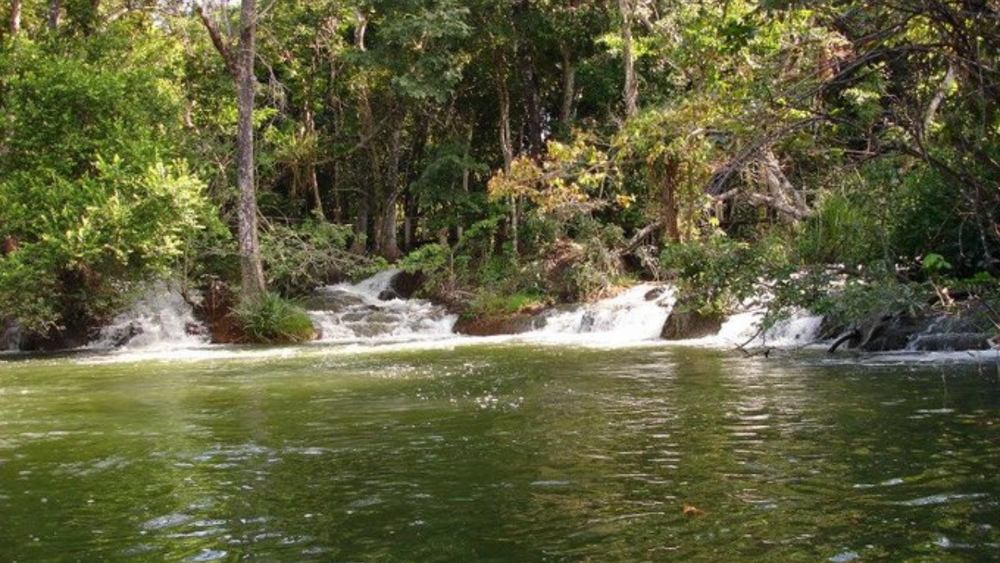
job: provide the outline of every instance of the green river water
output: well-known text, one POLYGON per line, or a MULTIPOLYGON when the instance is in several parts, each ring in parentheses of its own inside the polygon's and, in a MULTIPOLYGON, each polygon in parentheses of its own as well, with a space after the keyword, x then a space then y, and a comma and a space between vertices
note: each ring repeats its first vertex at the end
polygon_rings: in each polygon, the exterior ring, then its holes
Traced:
POLYGON ((316 346, 195 361, 102 361, 85 357, 0 360, 0 562, 113 561, 394 562, 623 562, 666 561, 701 562, 1000 561, 1000 382, 995 362, 939 365, 830 363, 818 354, 744 358, 732 352, 658 347, 607 350, 521 345, 480 345, 422 350, 344 352, 316 346), (684 504, 696 507, 704 514, 684 514, 684 504))

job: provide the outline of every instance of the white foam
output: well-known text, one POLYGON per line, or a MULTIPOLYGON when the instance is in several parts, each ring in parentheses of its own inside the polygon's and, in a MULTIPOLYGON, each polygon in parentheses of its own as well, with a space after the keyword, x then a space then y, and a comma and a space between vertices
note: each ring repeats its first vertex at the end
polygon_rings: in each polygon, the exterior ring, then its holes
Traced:
POLYGON ((650 284, 640 284, 610 298, 587 304, 582 304, 565 311, 549 314, 543 327, 533 332, 522 335, 522 339, 546 343, 576 343, 600 345, 626 345, 659 340, 664 325, 676 300, 674 289, 665 286, 650 284), (651 295, 654 291, 660 293, 651 295))
POLYGON ((724 322, 718 334, 709 338, 717 344, 752 348, 759 347, 790 348, 810 345, 816 341, 818 333, 824 318, 804 311, 796 311, 787 318, 780 320, 767 330, 760 329, 765 315, 763 310, 752 310, 734 314, 724 322))
POLYGON ((385 291, 390 290, 393 278, 399 274, 400 270, 387 270, 357 284, 344 283, 325 287, 319 291, 335 304, 330 309, 309 311, 311 318, 321 332, 321 342, 363 343, 403 342, 447 338, 451 337, 457 316, 448 314, 444 308, 425 300, 396 298, 384 300, 379 298, 385 291))
POLYGON ((202 347, 209 343, 208 331, 195 317, 192 308, 178 289, 165 282, 159 282, 151 286, 129 310, 119 315, 108 325, 102 329, 97 338, 87 348, 103 350, 119 347, 124 350, 164 351, 202 347))

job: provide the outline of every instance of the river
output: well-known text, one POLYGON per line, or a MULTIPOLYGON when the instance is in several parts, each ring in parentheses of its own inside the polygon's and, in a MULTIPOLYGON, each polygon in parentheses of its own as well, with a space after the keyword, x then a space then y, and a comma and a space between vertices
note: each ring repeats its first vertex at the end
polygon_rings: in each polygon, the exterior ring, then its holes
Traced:
POLYGON ((835 361, 812 351, 748 357, 729 351, 666 345, 602 348, 520 342, 383 348, 318 345, 142 360, 94 354, 0 360, 0 560, 13 562, 100 561, 548 562, 1000 561, 1000 382, 996 360, 921 364, 895 360, 835 361))

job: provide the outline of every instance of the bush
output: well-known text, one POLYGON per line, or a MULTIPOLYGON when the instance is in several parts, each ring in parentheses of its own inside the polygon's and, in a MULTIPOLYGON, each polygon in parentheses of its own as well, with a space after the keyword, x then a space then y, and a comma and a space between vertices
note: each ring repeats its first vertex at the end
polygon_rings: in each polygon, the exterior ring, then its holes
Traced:
POLYGON ((544 295, 532 293, 516 293, 512 295, 506 295, 490 292, 483 292, 476 295, 470 303, 466 315, 473 318, 488 316, 499 316, 515 314, 524 311, 541 309, 549 304, 549 299, 544 295))
POLYGON ((253 343, 284 344, 305 342, 314 339, 317 335, 311 320, 305 310, 275 293, 269 292, 252 301, 240 303, 233 311, 233 315, 242 329, 246 341, 253 343))
POLYGON ((261 244, 268 286, 285 295, 297 295, 306 293, 320 286, 345 277, 353 277, 357 269, 365 269, 366 259, 348 251, 348 242, 352 234, 352 227, 311 220, 296 226, 273 224, 261 236, 261 244))
POLYGON ((0 153, 0 238, 8 236, 20 243, 17 251, 0 258, 0 309, 29 332, 45 333, 53 329, 83 329, 114 314, 127 303, 133 289, 146 280, 163 275, 177 265, 206 227, 220 227, 205 195, 206 184, 185 163, 189 139, 183 125, 184 96, 177 78, 183 64, 182 45, 157 31, 134 38, 125 28, 114 27, 99 36, 73 39, 65 52, 54 44, 19 41, 6 46, 0 60, 0 69, 6 77, 0 103, 2 149, 0 153))
POLYGON ((802 261, 811 264, 840 264, 853 265, 866 264, 883 258, 886 233, 877 223, 876 218, 870 211, 847 196, 840 194, 830 194, 822 200, 813 216, 809 217, 797 242, 796 247, 802 261))
MULTIPOLYGON (((702 315, 727 314, 741 302, 758 294, 760 280, 764 274, 765 256, 761 249, 744 242, 734 241, 722 235, 715 235, 705 240, 670 244, 661 252, 660 265, 665 277, 674 281, 689 307, 702 315)), ((780 264, 770 264, 776 269, 780 264)))

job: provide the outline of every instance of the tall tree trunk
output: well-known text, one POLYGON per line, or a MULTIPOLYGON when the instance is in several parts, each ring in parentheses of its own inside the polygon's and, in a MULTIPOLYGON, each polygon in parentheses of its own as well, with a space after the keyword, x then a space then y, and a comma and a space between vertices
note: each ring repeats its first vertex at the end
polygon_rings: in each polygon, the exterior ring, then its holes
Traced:
POLYGON ((54 30, 60 25, 62 6, 62 0, 49 0, 48 24, 49 30, 54 30))
MULTIPOLYGON (((362 254, 366 252, 371 217, 374 212, 376 219, 376 226, 373 239, 376 247, 379 247, 382 218, 377 212, 378 208, 375 198, 384 191, 381 161, 375 143, 377 133, 367 85, 363 82, 358 85, 358 117, 360 124, 360 141, 366 148, 369 155, 369 163, 371 181, 368 190, 361 194, 361 200, 355 225, 355 243, 352 249, 357 253, 362 254)), ((360 51, 366 51, 365 38, 368 20, 359 10, 355 15, 354 47, 360 51)))
MULTIPOLYGON (((317 169, 314 155, 306 166, 306 181, 313 199, 313 212, 315 216, 321 220, 325 221, 326 219, 317 176, 317 169)), ((307 136, 315 142, 315 123, 312 110, 307 102, 304 113, 305 131, 307 136)))
POLYGON ((680 179, 680 164, 675 158, 666 158, 663 163, 660 198, 661 214, 661 222, 666 227, 665 233, 669 242, 680 242, 681 236, 678 208, 676 194, 680 179))
POLYGON ((408 252, 413 249, 414 234, 418 211, 418 198, 409 187, 419 180, 420 172, 420 167, 423 162, 429 135, 429 125, 431 121, 432 115, 427 115, 425 119, 419 119, 417 123, 417 130, 414 136, 407 161, 406 171, 403 175, 403 206, 404 214, 403 237, 404 242, 403 251, 408 252))
POLYGON ((254 72, 255 52, 256 0, 242 0, 240 16, 240 39, 236 65, 237 99, 238 107, 237 158, 238 187, 240 192, 238 214, 238 234, 240 251, 242 300, 248 301, 256 299, 266 290, 258 235, 255 178, 253 117, 256 81, 254 72))
POLYGON ((573 106, 575 95, 575 76, 576 72, 572 57, 572 52, 569 46, 565 44, 561 47, 562 57, 562 78, 563 94, 560 115, 560 121, 563 127, 568 131, 568 126, 573 114, 573 106))
POLYGON ((401 122, 399 127, 396 127, 391 136, 389 161, 386 172, 386 178, 383 184, 385 188, 381 203, 382 207, 378 245, 381 255, 392 262, 400 258, 402 254, 397 243, 397 205, 401 189, 400 167, 402 122, 405 118, 401 122))
MULTIPOLYGON (((467 164, 470 158, 470 153, 474 137, 475 127, 475 118, 473 117, 470 121, 466 140, 466 144, 464 148, 464 163, 462 177, 462 190, 466 197, 469 193, 470 189, 471 171, 467 164)), ((456 228, 457 236, 457 240, 461 241, 464 235, 464 228, 460 221, 456 228)))
MULTIPOLYGON (((541 155, 544 149, 542 113, 538 82, 533 63, 533 55, 530 41, 516 41, 516 52, 519 57, 524 91, 524 103, 528 133, 528 153, 532 156, 537 158, 541 155)), ((524 20, 530 17, 531 4, 529 0, 519 0, 515 3, 513 12, 515 31, 518 35, 517 27, 526 28, 524 20)))
MULTIPOLYGON (((498 51, 495 55, 496 76, 500 109, 499 123, 501 147, 504 161, 504 173, 510 174, 513 159, 513 149, 511 137, 510 116, 510 98, 505 71, 505 61, 502 53, 498 51)), ((513 196, 510 203, 511 209, 510 228, 514 255, 517 256, 519 251, 518 244, 518 221, 517 204, 513 196)))
POLYGON ((510 97, 505 70, 505 57, 498 51, 495 56, 496 78, 497 82, 499 109, 499 126, 500 142, 503 159, 503 168, 505 173, 509 173, 513 160, 513 149, 510 118, 510 97))
POLYGON ((11 0, 11 8, 9 24, 9 30, 12 36, 18 34, 21 28, 22 8, 22 0, 11 0))
POLYGON ((637 111, 637 105, 638 87, 634 64, 632 33, 632 8, 629 0, 619 0, 619 7, 621 15, 621 33, 623 44, 622 50, 625 79, 623 96, 624 100, 626 117, 633 117, 637 111))

